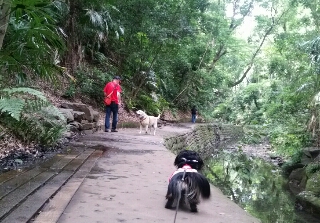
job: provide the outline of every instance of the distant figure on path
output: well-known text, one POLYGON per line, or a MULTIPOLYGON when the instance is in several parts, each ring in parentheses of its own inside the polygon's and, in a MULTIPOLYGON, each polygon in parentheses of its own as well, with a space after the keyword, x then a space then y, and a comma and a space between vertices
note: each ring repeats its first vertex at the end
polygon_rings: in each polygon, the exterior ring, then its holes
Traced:
POLYGON ((105 132, 110 132, 110 121, 111 111, 113 116, 112 121, 112 125, 111 132, 118 132, 116 129, 118 120, 118 116, 119 106, 121 103, 121 99, 120 94, 122 91, 120 84, 121 79, 119 76, 115 76, 111 82, 108 82, 104 88, 104 93, 105 97, 111 96, 111 104, 107 105, 106 106, 105 126, 105 132))
POLYGON ((191 110, 192 119, 192 123, 195 123, 196 121, 197 114, 197 110, 195 106, 193 106, 191 110))

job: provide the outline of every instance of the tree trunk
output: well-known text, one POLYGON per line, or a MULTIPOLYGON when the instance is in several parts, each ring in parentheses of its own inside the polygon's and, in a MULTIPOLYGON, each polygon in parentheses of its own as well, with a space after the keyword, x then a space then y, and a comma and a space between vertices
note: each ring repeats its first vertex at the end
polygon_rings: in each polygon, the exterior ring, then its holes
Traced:
POLYGON ((271 26, 267 29, 259 45, 253 54, 248 64, 246 69, 242 75, 239 80, 238 80, 233 83, 229 84, 229 87, 234 87, 241 83, 247 76, 247 75, 251 69, 254 64, 254 61, 256 57, 260 51, 266 39, 270 34, 274 27, 279 24, 279 22, 283 16, 287 11, 284 11, 279 17, 276 21, 272 17, 272 22, 271 26))
POLYGON ((3 43, 7 28, 9 20, 10 15, 10 11, 11 1, 7 0, 0 0, 0 50, 2 49, 3 43))
POLYGON ((80 57, 81 51, 81 46, 78 41, 76 23, 78 15, 77 7, 79 4, 78 0, 69 0, 68 5, 69 3, 69 9, 70 7, 68 18, 66 24, 66 31, 68 36, 67 39, 67 52, 64 59, 65 66, 68 68, 69 74, 73 76, 74 73, 78 66, 80 62, 81 56, 80 57))

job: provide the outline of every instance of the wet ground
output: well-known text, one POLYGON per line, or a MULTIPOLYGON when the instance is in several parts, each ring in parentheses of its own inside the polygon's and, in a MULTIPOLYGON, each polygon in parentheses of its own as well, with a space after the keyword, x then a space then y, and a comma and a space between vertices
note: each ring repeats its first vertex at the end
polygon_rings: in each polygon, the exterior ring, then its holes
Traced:
MULTIPOLYGON (((139 134, 139 129, 123 129, 116 133, 107 133, 101 132, 96 134, 83 137, 78 143, 83 143, 88 146, 102 146, 106 148, 106 151, 98 161, 95 166, 77 191, 61 216, 58 222, 62 223, 75 222, 109 222, 107 223, 125 222, 132 223, 137 222, 141 223, 160 222, 173 222, 175 211, 165 209, 165 195, 167 188, 168 178, 175 169, 173 165, 174 155, 163 146, 163 137, 170 136, 192 130, 192 125, 178 126, 166 126, 158 130, 156 136, 151 135, 139 134)), ((251 216, 221 193, 219 189, 212 187, 212 198, 208 201, 203 201, 198 207, 200 213, 192 213, 187 210, 179 210, 176 222, 193 223, 196 221, 215 223, 215 222, 226 223, 234 222, 241 223, 251 223, 260 221, 251 216)))
MULTIPOLYGON (((164 209, 165 197, 169 177, 175 169, 173 163, 175 156, 163 146, 164 137, 172 136, 193 130, 193 125, 187 124, 174 126, 165 126, 157 131, 157 136, 143 134, 139 134, 139 129, 121 129, 116 133, 110 133, 100 132, 82 137, 78 140, 70 143, 64 153, 54 155, 52 159, 39 163, 35 167, 22 168, 15 171, 9 171, 0 175, 0 221, 4 223, 21 223, 25 222, 44 223, 56 222, 65 223, 83 222, 98 223, 137 222, 141 223, 160 222, 174 222, 175 210, 164 209)), ((217 188, 212 186, 212 196, 210 200, 201 202, 198 207, 199 213, 192 213, 184 209, 179 209, 176 222, 193 223, 197 221, 204 223, 255 223, 261 221, 253 217, 224 195, 217 188)))

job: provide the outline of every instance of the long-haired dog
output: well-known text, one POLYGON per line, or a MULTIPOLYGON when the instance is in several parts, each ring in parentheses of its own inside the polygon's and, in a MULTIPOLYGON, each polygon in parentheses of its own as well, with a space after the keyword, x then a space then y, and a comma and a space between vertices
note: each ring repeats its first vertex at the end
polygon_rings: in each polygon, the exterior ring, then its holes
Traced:
POLYGON ((202 159, 195 151, 183 150, 177 155, 175 159, 174 164, 178 169, 171 175, 166 196, 167 202, 164 208, 171 209, 174 203, 178 206, 180 204, 184 204, 188 206, 192 212, 197 212, 197 206, 200 202, 200 196, 205 199, 208 199, 210 196, 210 185, 208 181, 198 170, 201 170, 204 164, 202 159))

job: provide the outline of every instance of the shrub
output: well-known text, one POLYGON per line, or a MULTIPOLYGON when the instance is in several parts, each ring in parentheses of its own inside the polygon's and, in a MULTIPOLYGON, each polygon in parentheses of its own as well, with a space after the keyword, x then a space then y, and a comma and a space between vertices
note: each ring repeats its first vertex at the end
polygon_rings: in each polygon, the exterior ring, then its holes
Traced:
POLYGON ((97 69, 93 69, 91 70, 87 69, 85 70, 81 70, 76 73, 76 89, 82 96, 86 96, 97 103, 103 105, 102 100, 103 102, 104 93, 103 95, 103 90, 107 82, 111 81, 113 76, 112 74, 103 72, 97 69))
POLYGON ((4 89, 0 91, 0 122, 14 134, 22 140, 28 143, 33 143, 45 145, 52 145, 60 138, 66 129, 66 118, 60 113, 58 109, 49 103, 43 93, 30 88, 12 88, 10 89, 4 89))

